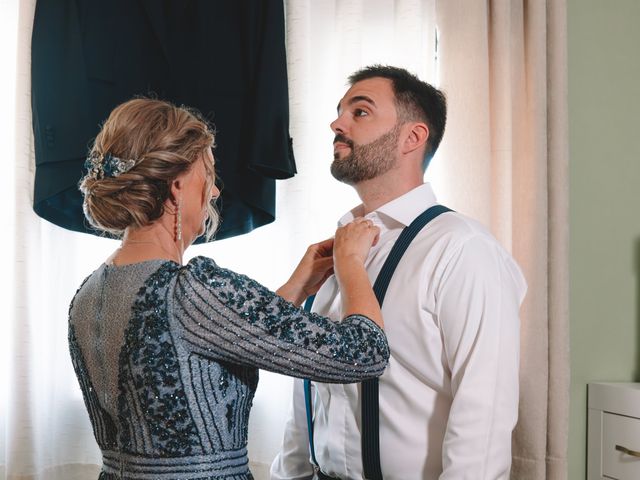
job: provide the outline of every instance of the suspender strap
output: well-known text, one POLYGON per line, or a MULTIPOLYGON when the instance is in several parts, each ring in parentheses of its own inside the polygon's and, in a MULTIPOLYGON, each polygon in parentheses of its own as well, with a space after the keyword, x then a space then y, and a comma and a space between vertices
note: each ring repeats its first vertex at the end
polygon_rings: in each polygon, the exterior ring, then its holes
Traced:
MULTIPOLYGON (((362 434, 361 438, 363 469, 364 477, 369 480, 382 480, 382 476, 380 464, 379 433, 378 382, 378 378, 362 382, 362 402, 361 406, 362 422, 362 434)), ((436 204, 421 214, 407 227, 401 233, 391 250, 374 284, 373 289, 380 305, 382 307, 386 292, 394 272, 400 260, 411 242, 420 231, 432 220, 441 214, 451 210, 446 207, 436 204)))
POLYGON ((311 387, 311 383, 309 379, 303 379, 304 389, 304 393, 306 412, 307 422, 309 441, 309 445, 311 456, 312 461, 315 466, 318 466, 318 463, 316 459, 315 454, 313 434, 313 413, 312 406, 311 387))
POLYGON ((383 304, 384 298, 392 276, 400 260, 410 244, 417 234, 432 220, 443 213, 451 211, 449 208, 441 205, 434 205, 415 218, 412 223, 403 230, 389 253, 381 270, 377 277, 373 287, 374 292, 381 307, 383 304))
POLYGON ((362 420, 361 431, 362 431, 361 438, 362 460, 364 477, 368 480, 382 480, 382 476, 380 462, 379 439, 379 383, 377 378, 369 380, 362 381, 361 394, 361 416, 362 420))
MULTIPOLYGON (((361 398, 362 430, 361 442, 362 450, 363 472, 366 479, 371 480, 382 480, 382 476, 380 464, 379 437, 378 378, 362 382, 361 398)), ((411 242, 420 231, 432 220, 441 214, 452 210, 440 205, 435 205, 424 212, 402 231, 391 250, 372 288, 381 307, 388 287, 394 272, 401 258, 411 242)), ((313 437, 313 412, 310 381, 304 379, 304 389, 311 458, 317 468, 318 464, 315 455, 313 437)), ((304 306, 305 310, 310 311, 315 295, 307 299, 304 306)))
MULTIPOLYGON (((309 445, 312 460, 314 465, 318 468, 318 463, 315 456, 313 428, 313 412, 311 392, 311 383, 309 379, 304 379, 303 383, 304 387, 304 393, 306 413, 307 425, 308 429, 309 445)), ((310 311, 315 298, 315 294, 306 299, 303 310, 310 311)))

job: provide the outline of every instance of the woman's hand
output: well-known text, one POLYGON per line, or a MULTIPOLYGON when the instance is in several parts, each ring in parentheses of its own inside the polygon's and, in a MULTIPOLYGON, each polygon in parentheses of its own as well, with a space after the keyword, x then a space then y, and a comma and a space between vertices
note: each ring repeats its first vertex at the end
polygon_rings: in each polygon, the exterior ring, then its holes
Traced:
POLYGON ((333 251, 334 239, 328 239, 323 241, 309 246, 305 254, 287 282, 275 292, 294 304, 299 305, 309 296, 315 294, 329 276, 333 274, 333 251))
POLYGON ((374 225, 372 221, 359 217, 352 222, 337 229, 335 236, 333 252, 334 260, 337 269, 341 263, 351 260, 357 261, 363 266, 368 255, 370 248, 377 243, 380 230, 374 225))
POLYGON ((383 321, 380 307, 371 286, 364 264, 371 247, 377 243, 380 231, 371 221, 363 218, 358 218, 351 223, 340 228, 336 232, 334 244, 334 267, 341 294, 343 316, 358 314, 367 316, 381 327, 383 327, 383 321))

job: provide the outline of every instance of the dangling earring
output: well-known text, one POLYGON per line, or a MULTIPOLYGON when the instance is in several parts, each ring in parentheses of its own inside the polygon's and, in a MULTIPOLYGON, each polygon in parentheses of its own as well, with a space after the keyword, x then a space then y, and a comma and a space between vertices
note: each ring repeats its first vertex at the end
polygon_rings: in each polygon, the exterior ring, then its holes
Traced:
POLYGON ((181 241, 182 239, 181 210, 181 203, 179 198, 178 200, 175 204, 176 208, 176 218, 175 235, 176 241, 181 241))

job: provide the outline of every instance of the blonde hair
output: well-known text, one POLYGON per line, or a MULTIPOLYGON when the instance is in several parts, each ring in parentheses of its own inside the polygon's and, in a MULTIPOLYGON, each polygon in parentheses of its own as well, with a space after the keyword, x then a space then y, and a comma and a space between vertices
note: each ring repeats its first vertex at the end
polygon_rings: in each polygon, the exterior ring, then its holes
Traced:
MULTIPOLYGON (((92 226, 120 238, 127 227, 137 228, 149 225, 163 215, 166 200, 171 198, 170 184, 179 176, 188 171, 199 158, 204 157, 207 173, 206 192, 210 191, 215 181, 214 169, 203 153, 214 146, 215 137, 213 130, 199 113, 185 107, 178 107, 166 101, 144 98, 138 98, 123 103, 113 110, 96 138, 90 154, 104 155, 109 154, 118 158, 136 160, 133 168, 115 177, 96 178, 89 174, 80 181, 80 189, 84 197, 83 207, 86 218, 92 226)), ((215 207, 209 202, 206 236, 210 240, 218 226, 219 218, 215 207)))

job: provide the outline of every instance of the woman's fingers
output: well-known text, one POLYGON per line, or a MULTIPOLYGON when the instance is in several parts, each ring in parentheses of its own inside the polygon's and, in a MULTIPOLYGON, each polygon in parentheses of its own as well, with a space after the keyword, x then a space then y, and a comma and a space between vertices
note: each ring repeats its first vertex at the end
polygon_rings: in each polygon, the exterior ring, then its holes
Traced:
POLYGON ((336 234, 334 248, 334 254, 350 256, 348 255, 356 255, 363 263, 372 245, 376 242, 380 232, 379 228, 375 226, 371 220, 361 218, 357 218, 352 222, 337 229, 336 234))

